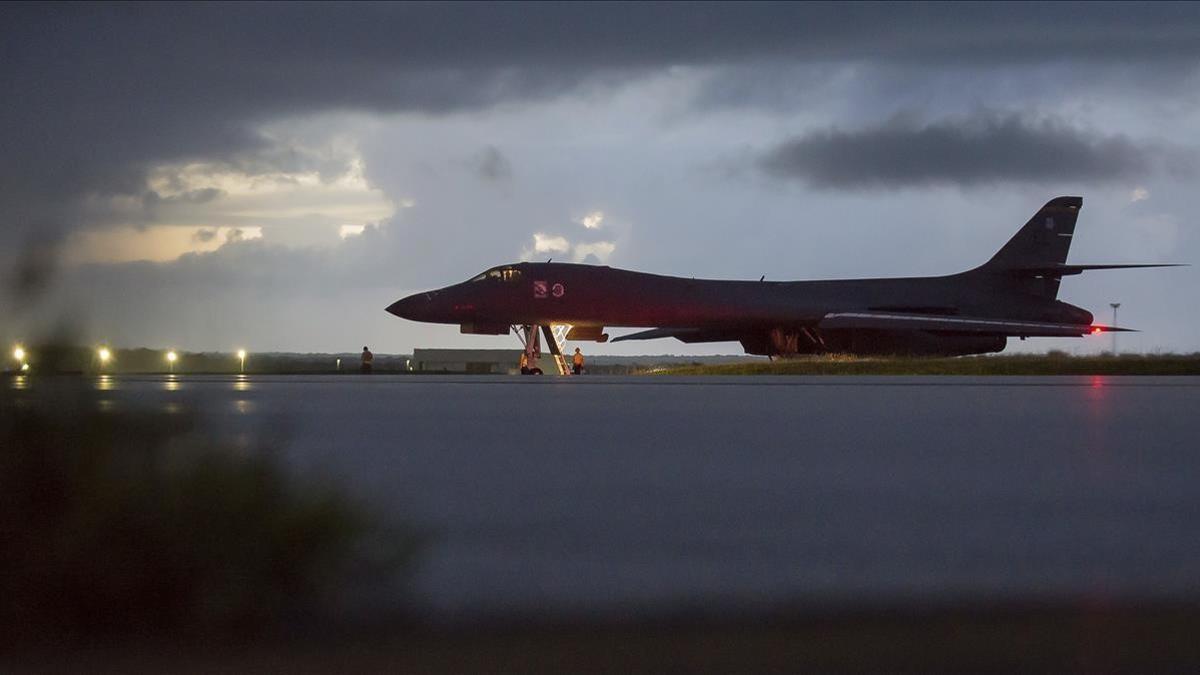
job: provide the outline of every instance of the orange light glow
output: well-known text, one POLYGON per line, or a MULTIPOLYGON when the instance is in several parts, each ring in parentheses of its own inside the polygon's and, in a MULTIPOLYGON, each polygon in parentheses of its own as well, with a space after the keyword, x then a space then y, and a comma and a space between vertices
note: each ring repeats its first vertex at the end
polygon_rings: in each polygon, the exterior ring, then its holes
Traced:
POLYGON ((1102 332, 1102 328, 1097 326, 1091 329, 1091 333, 1094 334, 1098 334, 1102 332))

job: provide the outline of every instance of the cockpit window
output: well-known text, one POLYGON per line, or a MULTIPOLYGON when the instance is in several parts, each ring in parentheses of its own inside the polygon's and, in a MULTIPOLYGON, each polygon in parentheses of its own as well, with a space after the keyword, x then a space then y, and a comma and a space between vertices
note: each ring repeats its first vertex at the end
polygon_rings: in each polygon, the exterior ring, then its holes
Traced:
POLYGON ((501 267, 488 270, 469 280, 471 283, 483 281, 487 280, 492 281, 501 281, 507 283, 513 283, 519 281, 522 274, 521 270, 514 267, 501 267))

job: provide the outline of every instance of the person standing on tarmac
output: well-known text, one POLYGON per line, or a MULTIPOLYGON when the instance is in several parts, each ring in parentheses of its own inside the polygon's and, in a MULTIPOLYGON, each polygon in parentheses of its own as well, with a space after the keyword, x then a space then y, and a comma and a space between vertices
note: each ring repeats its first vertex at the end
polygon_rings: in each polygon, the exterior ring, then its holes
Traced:
POLYGON ((520 372, 522 375, 526 375, 530 374, 529 362, 528 355, 525 351, 522 351, 519 361, 520 372))
POLYGON ((361 366, 360 370, 362 374, 371 374, 373 367, 373 355, 369 350, 367 346, 364 346, 361 357, 361 366))
POLYGON ((580 348, 577 347, 573 356, 573 374, 580 375, 584 364, 584 357, 581 352, 580 348))

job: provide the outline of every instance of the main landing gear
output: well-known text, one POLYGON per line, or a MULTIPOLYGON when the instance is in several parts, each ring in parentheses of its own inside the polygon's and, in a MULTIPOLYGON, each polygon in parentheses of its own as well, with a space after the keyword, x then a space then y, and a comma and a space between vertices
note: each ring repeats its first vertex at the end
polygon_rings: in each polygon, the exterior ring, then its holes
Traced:
POLYGON ((543 374, 537 364, 541 354, 541 336, 543 336, 552 356, 559 375, 571 375, 571 368, 564 355, 566 337, 572 326, 568 324, 555 324, 551 325, 521 325, 512 327, 523 345, 525 354, 524 362, 530 374, 543 374))

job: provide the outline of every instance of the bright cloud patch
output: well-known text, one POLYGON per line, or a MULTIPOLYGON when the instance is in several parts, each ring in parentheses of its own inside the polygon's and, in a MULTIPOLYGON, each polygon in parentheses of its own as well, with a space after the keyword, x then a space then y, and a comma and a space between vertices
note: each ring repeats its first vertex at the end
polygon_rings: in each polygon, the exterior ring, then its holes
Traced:
POLYGON ((616 247, 613 242, 603 241, 598 242, 575 244, 573 255, 575 260, 581 262, 585 261, 592 262, 605 262, 608 258, 614 252, 616 247))
POLYGON ((1147 189, 1139 186, 1132 191, 1130 197, 1130 203, 1146 200, 1149 196, 1149 193, 1147 189))
POLYGON ((152 175, 149 186, 159 198, 151 216, 160 224, 192 224, 198 221, 260 226, 269 230, 267 236, 274 242, 297 245, 332 244, 335 235, 345 238, 345 226, 359 227, 386 219, 395 214, 396 206, 382 192, 371 187, 364 177, 362 160, 356 157, 346 163, 342 172, 331 175, 315 170, 288 172, 249 173, 220 166, 201 164, 161 168, 152 175), (180 199, 180 195, 196 194, 208 190, 219 194, 209 202, 196 203, 180 199))
POLYGON ((588 229, 596 229, 600 228, 604 219, 604 212, 596 210, 586 215, 578 221, 583 226, 588 229))
POLYGON ((535 233, 533 253, 564 253, 570 250, 571 246, 569 242, 565 237, 559 236, 552 236, 539 233, 535 233))
POLYGON ((339 236, 341 239, 345 239, 349 237, 361 235, 365 230, 366 225, 342 225, 339 229, 339 236))
MULTIPOLYGON (((243 238, 264 237, 273 243, 296 246, 327 246, 363 231, 366 225, 386 220, 396 212, 398 206, 366 181, 362 160, 353 149, 340 148, 323 157, 302 149, 295 150, 302 158, 282 170, 270 162, 198 163, 159 166, 149 173, 144 193, 92 197, 86 205, 92 221, 103 225, 75 234, 67 258, 77 262, 117 262, 137 260, 171 260, 185 254, 208 252, 237 237, 230 233, 242 231, 243 238)), ((409 207, 413 203, 406 199, 400 206, 409 207)))
POLYGON ((599 231, 606 215, 601 211, 595 210, 582 217, 571 221, 576 225, 582 227, 582 231, 574 228, 567 236, 538 233, 533 234, 533 246, 524 248, 521 253, 521 260, 530 260, 537 256, 549 254, 566 254, 571 261, 589 264, 605 264, 616 250, 619 242, 623 241, 629 229, 627 224, 617 223, 616 232, 603 234, 599 231), (606 240, 599 240, 599 236, 606 236, 606 240))
POLYGON ((141 227, 127 226, 98 230, 79 231, 68 240, 65 252, 65 260, 70 263, 116 263, 138 261, 167 262, 178 258, 185 253, 199 253, 215 251, 226 243, 263 238, 262 227, 217 227, 169 226, 141 227))

